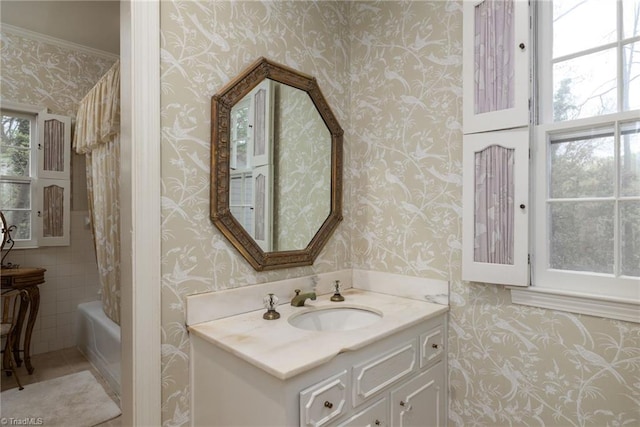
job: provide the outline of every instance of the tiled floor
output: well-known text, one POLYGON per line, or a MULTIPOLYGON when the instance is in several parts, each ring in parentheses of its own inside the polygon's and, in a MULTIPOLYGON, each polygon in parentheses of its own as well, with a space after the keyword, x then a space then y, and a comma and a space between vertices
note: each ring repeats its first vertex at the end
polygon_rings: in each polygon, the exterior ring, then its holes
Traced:
MULTIPOLYGON (((32 375, 28 374, 23 364, 17 371, 22 385, 26 388, 30 384, 55 378, 85 370, 89 370, 103 387, 108 395, 119 405, 120 404, 118 396, 113 392, 108 384, 101 376, 98 372, 75 347, 32 356, 31 361, 34 371, 32 375)), ((0 387, 2 391, 17 387, 14 376, 7 376, 4 372, 1 374, 0 387)), ((121 427, 121 417, 119 417, 99 425, 101 427, 121 427)))

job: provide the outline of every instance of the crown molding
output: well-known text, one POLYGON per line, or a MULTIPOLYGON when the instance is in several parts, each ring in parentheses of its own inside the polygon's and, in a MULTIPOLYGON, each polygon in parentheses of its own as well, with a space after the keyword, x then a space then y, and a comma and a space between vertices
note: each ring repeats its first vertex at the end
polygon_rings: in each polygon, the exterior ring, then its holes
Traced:
POLYGON ((9 33, 32 40, 54 45, 63 48, 78 51, 88 54, 101 57, 105 59, 110 59, 115 60, 119 59, 119 55, 86 46, 57 38, 8 24, 2 23, 0 25, 0 31, 9 33))

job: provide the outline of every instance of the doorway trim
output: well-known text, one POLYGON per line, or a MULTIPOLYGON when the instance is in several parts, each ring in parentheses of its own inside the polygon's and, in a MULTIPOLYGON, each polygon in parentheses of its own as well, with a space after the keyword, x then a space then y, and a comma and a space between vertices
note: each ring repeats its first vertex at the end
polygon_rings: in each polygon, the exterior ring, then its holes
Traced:
POLYGON ((160 198, 161 190, 160 157, 161 132, 160 127, 160 0, 121 0, 120 6, 121 106, 121 277, 122 356, 121 389, 122 425, 143 426, 158 426, 162 425, 161 394, 161 214, 160 198))

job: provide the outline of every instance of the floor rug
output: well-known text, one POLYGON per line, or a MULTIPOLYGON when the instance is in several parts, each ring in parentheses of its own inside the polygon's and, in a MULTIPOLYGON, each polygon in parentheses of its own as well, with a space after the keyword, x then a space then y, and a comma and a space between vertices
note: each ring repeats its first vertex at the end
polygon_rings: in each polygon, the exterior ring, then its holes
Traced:
POLYGON ((89 371, 82 371, 77 373, 41 382, 25 385, 23 390, 15 388, 0 393, 0 417, 3 425, 28 425, 89 427, 109 420, 117 416, 121 413, 120 409, 108 395, 89 371))

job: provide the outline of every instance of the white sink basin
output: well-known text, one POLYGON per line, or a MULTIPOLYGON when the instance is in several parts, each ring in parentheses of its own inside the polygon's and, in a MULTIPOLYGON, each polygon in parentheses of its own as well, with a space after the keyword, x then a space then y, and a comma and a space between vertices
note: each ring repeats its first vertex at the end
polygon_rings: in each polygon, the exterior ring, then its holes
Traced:
POLYGON ((318 331, 343 331, 361 328, 372 324, 382 319, 382 315, 376 312, 362 308, 350 307, 329 307, 315 309, 290 316, 288 322, 294 327, 307 330, 318 331))

